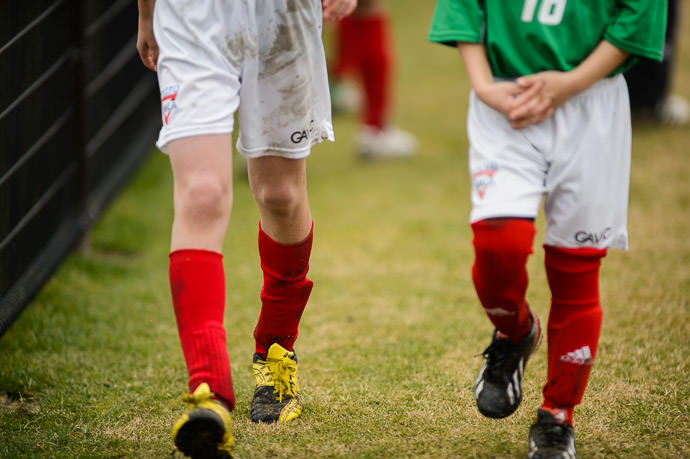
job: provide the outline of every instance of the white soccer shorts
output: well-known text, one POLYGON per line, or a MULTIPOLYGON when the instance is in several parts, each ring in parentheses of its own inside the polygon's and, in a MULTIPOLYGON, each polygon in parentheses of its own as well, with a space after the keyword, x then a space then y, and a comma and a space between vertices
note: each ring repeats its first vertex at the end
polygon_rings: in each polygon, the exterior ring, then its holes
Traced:
POLYGON ((543 196, 546 221, 545 244, 569 248, 583 247, 628 249, 627 214, 631 158, 631 126, 628 93, 623 75, 602 80, 570 100, 544 122, 519 130, 513 129, 505 117, 479 100, 475 93, 471 93, 467 125, 470 144, 469 163, 472 187, 471 194, 472 206, 470 222, 499 217, 537 217, 543 196))
POLYGON ((234 125, 234 115, 237 110, 240 130, 237 143, 238 152, 247 157, 270 155, 292 158, 306 157, 313 145, 325 139, 334 140, 325 55, 322 40, 322 12, 320 0, 158 0, 155 7, 154 32, 160 51, 158 62, 158 77, 161 94, 162 126, 156 146, 166 153, 170 141, 189 136, 232 133, 234 125))

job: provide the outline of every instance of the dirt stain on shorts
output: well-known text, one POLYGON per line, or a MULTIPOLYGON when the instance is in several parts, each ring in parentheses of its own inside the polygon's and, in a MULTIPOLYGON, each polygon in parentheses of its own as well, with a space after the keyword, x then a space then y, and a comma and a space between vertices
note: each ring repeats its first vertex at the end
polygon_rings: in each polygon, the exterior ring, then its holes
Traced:
POLYGON ((307 117, 315 97, 312 90, 313 78, 311 72, 310 57, 307 53, 311 45, 308 34, 318 27, 313 14, 313 8, 311 0, 286 0, 285 9, 277 10, 277 16, 280 22, 275 28, 275 32, 270 44, 260 51, 260 68, 259 79, 271 80, 272 86, 276 88, 282 97, 278 113, 282 125, 307 117))

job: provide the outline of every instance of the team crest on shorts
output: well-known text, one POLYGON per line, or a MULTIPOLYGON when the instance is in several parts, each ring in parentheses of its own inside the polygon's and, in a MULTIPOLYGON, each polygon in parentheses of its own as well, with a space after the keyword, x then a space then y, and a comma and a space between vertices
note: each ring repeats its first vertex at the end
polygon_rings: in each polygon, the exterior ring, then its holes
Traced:
POLYGON ((472 183, 473 189, 475 189, 480 199, 484 197, 487 189, 491 186, 495 185, 495 181, 494 176, 498 169, 498 163, 494 162, 489 162, 481 165, 472 172, 472 183))
POLYGON ((170 117, 175 109, 177 108, 176 101, 177 95, 179 91, 179 85, 173 85, 163 88, 161 91, 161 104, 162 116, 164 124, 167 125, 170 117))

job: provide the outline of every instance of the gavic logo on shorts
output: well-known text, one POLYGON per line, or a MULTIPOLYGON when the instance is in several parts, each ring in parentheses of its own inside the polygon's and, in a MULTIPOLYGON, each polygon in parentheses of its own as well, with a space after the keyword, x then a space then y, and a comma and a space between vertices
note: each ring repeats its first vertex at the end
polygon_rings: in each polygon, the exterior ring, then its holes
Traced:
POLYGON ((574 237, 577 242, 581 244, 588 244, 596 245, 601 242, 605 241, 609 236, 612 228, 608 227, 599 233, 592 233, 584 231, 579 231, 575 233, 574 237))
POLYGON ((314 138, 316 134, 316 129, 314 125, 314 120, 311 120, 309 125, 307 129, 301 130, 296 131, 291 134, 290 138, 293 143, 298 144, 305 140, 308 140, 314 138))
POLYGON ((472 181, 473 187, 477 192, 481 200, 484 196, 488 187, 495 184, 494 176, 498 169, 498 164, 494 162, 489 162, 482 165, 474 171, 472 173, 472 181))
POLYGON ((291 134, 291 141, 296 144, 301 143, 303 140, 308 139, 308 134, 306 130, 301 130, 303 131, 296 131, 291 134))
POLYGON ((177 95, 179 91, 179 85, 174 85, 166 87, 161 90, 161 108, 162 112, 163 122, 167 125, 170 117, 175 108, 177 108, 176 101, 177 95))

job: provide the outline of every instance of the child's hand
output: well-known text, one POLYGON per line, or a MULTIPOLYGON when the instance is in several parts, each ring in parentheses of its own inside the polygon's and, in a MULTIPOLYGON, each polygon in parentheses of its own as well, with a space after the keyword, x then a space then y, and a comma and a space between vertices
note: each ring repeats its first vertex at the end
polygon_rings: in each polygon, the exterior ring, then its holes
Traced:
POLYGON ((159 49, 153 33, 152 16, 146 17, 140 16, 138 26, 138 33, 136 46, 140 57, 145 66, 155 72, 157 69, 157 62, 159 54, 159 49))
POLYGON ((323 16, 324 19, 330 21, 337 21, 347 16, 353 12, 357 5, 357 0, 322 0, 323 16))
POLYGON ((572 97, 577 92, 573 83, 569 72, 551 71, 546 71, 535 74, 518 78, 516 83, 521 90, 526 91, 541 83, 541 90, 531 98, 513 109, 508 116, 514 128, 520 128, 543 121, 572 97))
POLYGON ((480 100, 492 108, 503 114, 511 123, 512 128, 520 128, 541 121, 549 115, 548 110, 540 95, 543 85, 542 80, 534 80, 529 84, 519 85, 513 82, 493 82, 475 90, 480 100), (517 112, 517 116, 511 115, 517 112))

